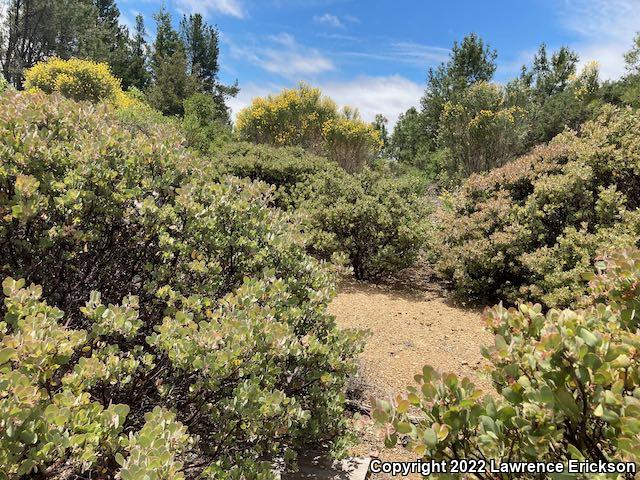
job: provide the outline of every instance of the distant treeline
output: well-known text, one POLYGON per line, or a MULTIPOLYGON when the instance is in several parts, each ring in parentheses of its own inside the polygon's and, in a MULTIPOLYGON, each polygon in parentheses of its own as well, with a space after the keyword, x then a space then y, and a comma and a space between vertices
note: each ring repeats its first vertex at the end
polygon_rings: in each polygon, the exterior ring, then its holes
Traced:
POLYGON ((615 81, 601 81, 597 63, 591 62, 578 72, 579 57, 575 52, 564 46, 551 54, 542 43, 530 66, 523 66, 519 76, 505 84, 492 83, 497 65, 497 52, 475 34, 470 34, 460 43, 454 43, 449 60, 438 67, 428 71, 426 89, 419 106, 411 108, 401 116, 389 141, 387 154, 402 163, 416 167, 443 185, 454 184, 474 172, 486 171, 501 165, 541 143, 546 143, 567 128, 577 130, 585 121, 595 118, 603 104, 640 106, 640 36, 636 37, 630 50, 625 56, 627 68, 625 76, 615 81))
POLYGON ((171 15, 163 8, 153 16, 156 23, 156 35, 152 44, 147 43, 147 33, 142 15, 137 14, 133 31, 122 25, 119 10, 114 0, 10 0, 1 20, 0 54, 2 73, 8 82, 17 88, 22 88, 25 70, 42 60, 54 56, 64 59, 75 57, 108 63, 114 75, 121 79, 124 90, 135 88, 145 93, 150 104, 167 115, 183 114, 183 101, 197 92, 214 96, 222 118, 229 120, 224 98, 237 93, 237 86, 227 86, 220 83, 218 77, 219 35, 216 27, 208 24, 199 13, 181 17, 178 31, 173 27, 171 15))

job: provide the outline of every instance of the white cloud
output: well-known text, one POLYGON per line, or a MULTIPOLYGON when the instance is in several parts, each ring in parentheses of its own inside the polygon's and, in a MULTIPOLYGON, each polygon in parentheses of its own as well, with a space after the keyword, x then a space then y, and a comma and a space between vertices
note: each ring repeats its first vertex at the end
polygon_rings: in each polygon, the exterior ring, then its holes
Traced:
POLYGON ((602 78, 616 78, 624 74, 624 54, 631 46, 634 35, 640 28, 640 0, 565 0, 560 9, 561 21, 564 27, 580 36, 581 40, 571 45, 580 55, 582 64, 592 60, 599 61, 602 78))
POLYGON ((408 61, 421 65, 433 63, 439 63, 447 61, 449 57, 450 50, 447 48, 419 44, 411 42, 396 42, 391 44, 391 51, 393 55, 398 56, 408 61))
POLYGON ((176 0, 176 4, 179 9, 188 12, 199 12, 205 15, 216 13, 231 16, 242 19, 246 17, 246 12, 240 0, 176 0))
POLYGON ((334 70, 335 66, 331 60, 316 49, 300 45, 292 35, 284 33, 267 37, 271 45, 265 46, 245 46, 231 45, 231 54, 234 58, 246 60, 260 67, 266 71, 291 79, 296 80, 301 77, 313 75, 334 70))
POLYGON ((236 97, 228 99, 227 104, 230 108, 232 112, 233 119, 241 110, 250 105, 252 99, 256 97, 263 97, 271 94, 276 93, 286 87, 282 85, 271 84, 267 85, 258 85, 253 82, 240 86, 240 91, 236 97))
POLYGON ((325 15, 319 16, 315 16, 313 20, 317 23, 324 24, 336 28, 342 28, 345 26, 338 17, 328 13, 323 14, 325 15))
POLYGON ((374 51, 346 51, 338 52, 337 55, 341 55, 346 57, 361 58, 371 60, 409 64, 423 68, 444 62, 448 59, 450 50, 445 48, 420 44, 409 42, 393 42, 374 51))
MULTIPOLYGON (((380 77, 362 76, 344 82, 332 81, 313 84, 321 89, 323 93, 333 99, 341 107, 348 105, 358 109, 363 120, 370 122, 374 120, 376 114, 384 114, 389 120, 389 127, 393 128, 399 115, 412 106, 417 105, 425 87, 398 75, 380 77)), ((242 86, 239 95, 228 102, 234 116, 243 108, 249 105, 254 97, 277 93, 287 86, 274 84, 266 86, 260 86, 254 83, 242 86)))
POLYGON ((424 91, 424 87, 400 75, 382 76, 384 77, 360 76, 345 82, 329 82, 318 85, 325 94, 342 106, 348 105, 358 109, 363 119, 367 121, 373 121, 376 114, 382 114, 388 118, 390 129, 394 126, 399 116, 412 106, 416 106, 424 91))

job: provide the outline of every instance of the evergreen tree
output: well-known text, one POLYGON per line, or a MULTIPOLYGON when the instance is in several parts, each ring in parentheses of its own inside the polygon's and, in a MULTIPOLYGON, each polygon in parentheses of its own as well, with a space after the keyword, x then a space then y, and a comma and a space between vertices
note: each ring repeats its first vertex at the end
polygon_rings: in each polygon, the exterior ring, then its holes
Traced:
POLYGON ((147 52, 146 31, 143 16, 139 14, 135 18, 136 23, 133 36, 130 41, 130 56, 128 68, 125 76, 123 79, 123 85, 128 86, 133 86, 143 91, 148 85, 150 80, 150 74, 147 67, 147 52))
POLYGON ((66 59, 73 57, 79 57, 109 63, 115 76, 124 77, 129 64, 128 31, 119 24, 119 11, 114 0, 10 0, 2 20, 2 29, 6 32, 2 39, 0 56, 4 75, 14 85, 20 88, 22 81, 22 72, 44 58, 53 55, 66 59))
POLYGON ((390 140, 389 150, 393 158, 402 163, 415 165, 418 155, 424 130, 423 119, 418 111, 415 107, 411 107, 405 113, 400 115, 396 124, 390 140))
POLYGON ((544 42, 534 57, 533 64, 531 69, 523 68, 521 77, 533 90, 535 94, 541 97, 548 97, 564 91, 568 87, 571 78, 575 75, 579 58, 577 54, 566 47, 562 47, 549 58, 544 42))
POLYGON ((198 91, 198 83, 197 79, 187 73, 187 61, 183 49, 177 49, 172 55, 157 57, 153 82, 147 91, 147 96, 151 105, 166 115, 182 115, 184 112, 184 101, 198 91))
POLYGON ((3 30, 1 58, 3 75, 8 82, 17 87, 21 86, 23 78, 23 70, 31 66, 51 53, 55 46, 56 38, 55 24, 51 20, 54 16, 55 10, 54 5, 48 0, 10 0, 3 16, 2 30, 3 30))
POLYGON ((54 0, 54 11, 51 21, 54 25, 56 40, 53 54, 61 58, 66 59, 79 56, 96 60, 95 56, 98 50, 96 46, 101 35, 96 35, 97 23, 97 9, 91 0, 54 0))
POLYGON ((575 52, 566 47, 562 47, 549 56, 545 44, 542 44, 534 57, 531 68, 523 67, 520 82, 527 94, 526 103, 520 105, 528 111, 530 127, 527 144, 531 146, 549 141, 567 127, 576 128, 590 115, 588 108, 588 98, 582 98, 575 93, 574 86, 579 58, 575 52))
POLYGON ((625 55, 626 69, 627 73, 620 82, 621 87, 620 92, 620 96, 622 103, 638 107, 640 106, 640 32, 634 38, 632 47, 625 55))
MULTIPOLYGON (((129 49, 129 31, 119 23, 120 12, 114 0, 76 0, 84 12, 79 24, 74 22, 72 40, 69 45, 71 50, 65 55, 60 55, 64 58, 75 57, 85 58, 109 64, 114 75, 119 78, 125 79, 130 60, 129 49)), ((63 18, 68 14, 62 13, 63 18)))
POLYGON ((375 131, 377 131, 380 137, 382 144, 381 155, 387 154, 389 145, 388 120, 385 116, 381 114, 377 114, 372 125, 375 131))
POLYGON ((167 59, 173 56, 180 51, 184 56, 184 48, 177 31, 173 28, 172 23, 171 14, 163 7, 154 16, 156 23, 156 37, 153 46, 153 51, 151 57, 151 65, 154 77, 157 77, 157 73, 162 63, 167 59))
POLYGON ((153 52, 151 57, 152 75, 152 84, 148 91, 148 97, 151 104, 166 115, 182 115, 184 111, 183 101, 200 89, 198 79, 189 72, 185 47, 177 31, 173 28, 171 16, 163 6, 154 17, 156 21, 156 38, 153 45, 153 52))
POLYGON ((443 63, 436 69, 429 69, 427 80, 427 89, 421 101, 422 107, 422 114, 425 118, 423 123, 426 129, 424 141, 428 144, 431 149, 435 148, 440 118, 444 104, 452 100, 476 82, 483 81, 487 82, 492 79, 496 69, 497 52, 484 43, 475 33, 465 36, 462 43, 454 42, 448 62, 443 63))
POLYGON ((203 90, 209 92, 213 92, 217 83, 217 79, 219 68, 218 59, 219 53, 218 36, 218 32, 216 28, 207 24, 199 13, 182 17, 180 25, 180 34, 185 47, 185 51, 189 73, 199 78, 202 84, 203 90))

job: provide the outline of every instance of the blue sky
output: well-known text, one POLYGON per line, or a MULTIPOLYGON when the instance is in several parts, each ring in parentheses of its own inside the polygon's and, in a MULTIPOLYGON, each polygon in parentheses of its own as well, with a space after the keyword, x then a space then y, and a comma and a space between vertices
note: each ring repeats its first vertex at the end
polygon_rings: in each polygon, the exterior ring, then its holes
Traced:
MULTIPOLYGON (((165 5, 174 14, 176 23, 182 14, 199 11, 209 22, 217 25, 221 33, 221 79, 227 82, 238 80, 242 92, 229 103, 235 112, 247 105, 254 96, 265 95, 296 84, 302 80, 320 87, 340 104, 357 107, 365 120, 370 120, 378 113, 384 113, 393 124, 397 115, 418 102, 424 88, 427 69, 445 60, 452 43, 470 32, 476 32, 498 51, 497 81, 505 81, 517 74, 522 64, 529 62, 541 42, 546 42, 551 49, 567 44, 580 54, 582 63, 592 60, 599 61, 603 78, 615 78, 624 73, 623 53, 629 49, 635 32, 640 30, 640 0, 576 0, 482 1, 478 0, 420 1, 396 0, 165 0, 165 5)), ((118 0, 123 23, 131 25, 136 13, 143 13, 148 30, 154 32, 152 14, 160 8, 161 0, 118 0)))

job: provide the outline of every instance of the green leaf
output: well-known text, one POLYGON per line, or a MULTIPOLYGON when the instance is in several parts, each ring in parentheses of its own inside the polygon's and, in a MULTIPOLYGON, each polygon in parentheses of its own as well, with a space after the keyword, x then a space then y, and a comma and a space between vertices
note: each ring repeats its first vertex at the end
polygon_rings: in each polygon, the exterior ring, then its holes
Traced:
POLYGON ((372 413, 372 418, 378 422, 378 423, 383 424, 387 423, 389 421, 389 417, 387 413, 384 410, 380 409, 374 409, 372 413))
POLYGON ((15 356, 16 352, 15 349, 9 347, 5 347, 5 348, 0 349, 0 365, 6 363, 15 356))
POLYGON ((412 430, 412 425, 408 422, 398 422, 396 426, 396 428, 397 432, 403 434, 407 434, 411 432, 412 430))
POLYGON ((407 412, 410 406, 410 402, 405 399, 401 399, 397 404, 396 409, 398 413, 402 414, 407 412))
POLYGON ((122 454, 119 452, 118 451, 115 455, 115 461, 119 464, 117 465, 124 466, 126 462, 126 461, 122 454))
POLYGON ((598 404, 594 410, 593 414, 597 417, 602 417, 603 413, 603 408, 602 404, 598 404))
POLYGON ((397 436, 395 433, 385 437, 384 443, 386 448, 394 448, 397 443, 397 436))
POLYGON ((436 432, 431 427, 427 427, 423 433, 423 438, 427 446, 432 449, 436 447, 438 440, 436 432))
POLYGON ((574 418, 578 417, 580 413, 580 409, 575 400, 572 394, 568 391, 564 389, 557 390, 555 395, 558 403, 569 416, 574 418))
POLYGON ((583 461, 585 460, 584 456, 573 444, 569 443, 567 446, 568 451, 573 459, 583 461))
POLYGON ((591 332, 584 328, 581 328, 579 332, 579 336, 583 339, 588 346, 593 347, 594 347, 599 344, 599 339, 591 332))
POLYGON ((437 430, 436 434, 439 441, 443 441, 448 435, 450 430, 448 425, 444 424, 441 424, 437 430))

